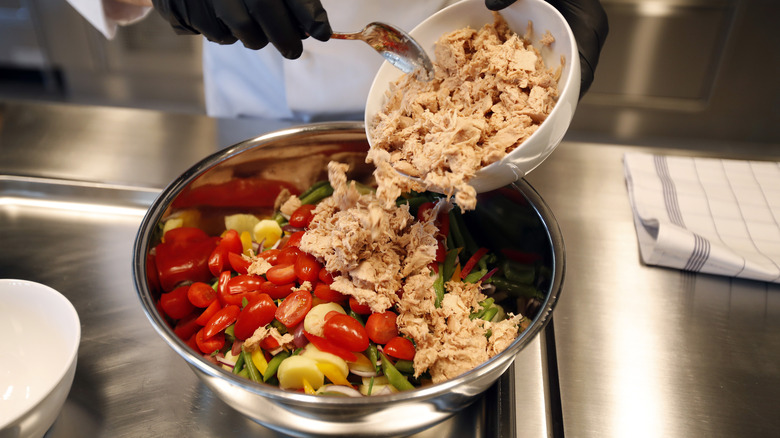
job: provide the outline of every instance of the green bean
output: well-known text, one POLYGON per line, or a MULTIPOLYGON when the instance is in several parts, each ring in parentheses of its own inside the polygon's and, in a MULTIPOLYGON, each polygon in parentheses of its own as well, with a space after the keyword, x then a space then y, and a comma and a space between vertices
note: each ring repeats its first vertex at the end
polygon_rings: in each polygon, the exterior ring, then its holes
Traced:
POLYGON ((272 218, 274 220, 281 226, 282 226, 288 223, 287 219, 285 218, 281 212, 277 211, 272 218))
POLYGON ((445 283, 451 279, 454 273, 456 264, 458 260, 458 255, 460 252, 460 248, 457 248, 446 252, 445 260, 442 267, 441 266, 440 272, 443 277, 444 283, 445 283))
POLYGON ((263 376, 263 381, 267 382, 275 375, 280 365, 283 360, 291 355, 286 351, 282 351, 272 357, 270 361, 268 361, 268 366, 264 375, 263 376))
POLYGON ((311 185, 310 187, 305 190, 299 195, 298 196, 299 200, 309 195, 315 190, 329 183, 328 180, 320 180, 311 185))
MULTIPOLYGON (((455 219, 455 226, 459 231, 463 240, 465 248, 469 257, 475 253, 479 248, 466 226, 463 216, 459 209, 455 208, 451 211, 457 210, 454 215, 455 219)), ((451 230, 453 226, 452 219, 450 223, 451 230)))
POLYGON ((243 369, 237 373, 236 374, 241 377, 248 379, 250 378, 249 375, 248 370, 245 368, 243 369))
POLYGON ((354 181, 356 190, 362 195, 366 194, 375 193, 375 189, 371 187, 356 181, 354 181))
POLYGON ((328 183, 313 190, 305 196, 299 197, 302 204, 314 204, 327 197, 333 194, 333 187, 328 183))
POLYGON ((388 378, 389 383, 394 387, 400 391, 415 389, 414 387, 403 374, 401 374, 383 353, 380 353, 381 362, 384 375, 388 378))
POLYGON ((510 282, 518 284, 524 284, 528 285, 533 284, 536 277, 536 267, 533 265, 523 264, 509 260, 502 261, 501 267, 503 276, 510 282))
POLYGON ((435 280, 433 286, 435 293, 435 304, 434 302, 436 308, 440 308, 445 293, 444 288, 444 281, 442 273, 442 268, 440 268, 440 271, 435 280))
POLYGON ((368 349, 366 350, 368 357, 375 369, 377 368, 378 355, 378 351, 376 345, 372 341, 369 345, 368 349))
POLYGON ((454 208, 449 212, 450 220, 450 232, 452 236, 454 242, 453 243, 455 247, 461 248, 465 248, 465 241, 462 234, 457 220, 457 216, 456 209, 454 208))
POLYGON ((395 366, 398 371, 405 374, 413 374, 414 370, 413 361, 407 360, 402 360, 400 359, 396 361, 395 366))
POLYGON ((465 279, 464 280, 465 282, 470 283, 475 283, 481 279, 486 273, 487 275, 487 269, 481 269, 481 270, 474 272, 469 273, 465 279))
POLYGON ((360 325, 365 325, 365 321, 364 321, 362 316, 358 314, 351 309, 346 313, 350 316, 356 320, 362 324, 360 325))
POLYGON ((242 348, 242 353, 241 353, 244 357, 245 367, 248 372, 250 380, 259 383, 263 381, 260 373, 253 362, 251 357, 251 353, 248 352, 242 348))
POLYGON ((486 321, 491 321, 495 317, 498 312, 498 308, 494 306, 495 307, 488 308, 480 318, 486 321))
POLYGON ((243 369, 245 364, 244 363, 245 359, 244 358, 243 352, 238 354, 236 362, 233 369, 233 373, 235 374, 239 374, 242 369, 243 369))
POLYGON ((505 278, 496 276, 491 277, 493 283, 497 289, 506 291, 511 295, 515 297, 536 298, 542 299, 544 297, 540 291, 535 287, 531 285, 525 284, 512 283, 505 278))
POLYGON ((400 206, 404 204, 409 204, 409 210, 412 214, 416 216, 416 213, 420 205, 426 202, 428 202, 431 200, 425 196, 416 196, 409 198, 398 198, 395 205, 400 206))
POLYGON ((271 323, 272 326, 277 329, 278 332, 282 335, 286 334, 288 331, 287 327, 283 325, 279 320, 274 319, 271 323))

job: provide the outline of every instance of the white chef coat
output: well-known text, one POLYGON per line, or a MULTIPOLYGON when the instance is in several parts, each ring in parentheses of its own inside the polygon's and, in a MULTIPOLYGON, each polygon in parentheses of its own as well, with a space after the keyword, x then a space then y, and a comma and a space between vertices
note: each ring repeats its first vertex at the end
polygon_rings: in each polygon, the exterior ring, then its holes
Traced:
MULTIPOLYGON (((284 59, 272 46, 257 51, 244 48, 240 42, 230 45, 221 45, 204 40, 203 51, 204 83, 207 113, 215 117, 250 117, 312 121, 332 119, 361 118, 367 95, 374 75, 383 61, 382 57, 366 44, 359 41, 331 40, 324 43, 309 37, 303 41, 304 49, 302 56, 295 60, 284 59)), ((370 22, 379 21, 390 23, 408 31, 424 19, 455 0, 322 0, 333 30, 343 32, 357 31, 370 22)), ((141 19, 149 13, 149 8, 123 7, 118 14, 113 8, 103 6, 113 0, 68 0, 82 15, 108 38, 114 37, 118 25, 128 24, 141 19)))

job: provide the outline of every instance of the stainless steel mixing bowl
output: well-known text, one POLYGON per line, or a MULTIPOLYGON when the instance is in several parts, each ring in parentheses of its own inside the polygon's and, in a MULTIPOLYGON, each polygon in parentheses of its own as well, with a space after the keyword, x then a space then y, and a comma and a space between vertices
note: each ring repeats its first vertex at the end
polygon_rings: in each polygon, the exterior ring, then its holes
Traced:
MULTIPOLYGON (((243 379, 214 365, 192 350, 176 336, 156 307, 154 293, 147 281, 146 260, 148 252, 157 242, 160 222, 176 210, 180 195, 194 187, 248 176, 288 181, 301 189, 326 176, 326 162, 334 160, 351 164, 350 179, 370 180, 373 168, 363 162, 368 148, 363 124, 355 121, 306 125, 267 134, 237 144, 220 151, 195 164, 167 187, 153 203, 143 220, 135 242, 133 266, 135 285, 145 313, 160 336, 184 359, 199 378, 226 403, 256 421, 272 429, 294 435, 350 435, 395 436, 413 434, 450 417, 469 405, 507 370, 518 352, 531 342, 549 321, 561 289, 564 273, 564 246, 556 220, 537 192, 524 181, 479 196, 478 209, 465 215, 471 229, 483 243, 493 249, 537 254, 546 274, 544 282, 537 285, 544 298, 530 301, 519 299, 520 311, 532 319, 530 324, 506 350, 471 371, 444 383, 391 395, 357 398, 306 395, 243 379)), ((204 205, 198 208, 204 217, 228 210, 204 205)))

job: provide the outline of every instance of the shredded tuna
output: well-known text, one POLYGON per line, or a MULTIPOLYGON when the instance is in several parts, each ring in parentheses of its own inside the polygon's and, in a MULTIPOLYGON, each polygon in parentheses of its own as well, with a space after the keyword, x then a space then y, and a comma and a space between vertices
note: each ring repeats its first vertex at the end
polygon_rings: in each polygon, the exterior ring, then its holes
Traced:
MULTIPOLYGON (((469 181, 479 169, 499 160, 529 137, 548 116, 558 98, 557 81, 561 71, 546 68, 540 54, 531 44, 533 30, 530 22, 524 38, 511 31, 502 17, 496 12, 494 22, 477 31, 468 27, 444 35, 437 41, 435 51, 435 78, 429 82, 420 82, 412 75, 405 75, 391 85, 385 106, 370 123, 373 146, 366 159, 377 166, 375 176, 379 185, 378 195, 389 205, 401 192, 413 189, 418 191, 431 190, 453 196, 461 208, 469 210, 476 206, 476 193, 469 181), (397 172, 419 179, 413 181, 397 172)), ((548 31, 542 39, 541 44, 553 44, 548 31)))

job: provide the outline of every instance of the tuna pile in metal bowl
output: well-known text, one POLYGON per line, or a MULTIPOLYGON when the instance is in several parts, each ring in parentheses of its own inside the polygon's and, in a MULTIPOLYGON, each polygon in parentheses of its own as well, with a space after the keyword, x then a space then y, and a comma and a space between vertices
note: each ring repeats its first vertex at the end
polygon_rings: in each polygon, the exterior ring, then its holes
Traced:
POLYGON ((164 224, 172 217, 196 218, 197 225, 212 236, 224 231, 224 216, 248 212, 259 217, 274 214, 276 193, 267 193, 268 186, 257 181, 274 181, 299 192, 327 177, 327 164, 332 161, 349 164, 347 178, 371 188, 373 167, 364 162, 368 146, 363 123, 336 122, 307 125, 266 134, 224 149, 195 164, 166 187, 147 212, 136 238, 133 257, 134 280, 143 309, 158 334, 191 368, 207 387, 230 406, 257 422, 277 431, 295 435, 360 435, 371 429, 375 435, 395 436, 412 434, 445 420, 471 404, 505 372, 519 352, 533 340, 549 321, 561 290, 564 271, 563 241, 556 220, 537 192, 524 181, 479 195, 477 209, 462 214, 463 223, 474 240, 498 256, 498 274, 483 283, 483 290, 502 304, 502 311, 523 314, 526 318, 515 340, 502 351, 469 371, 440 383, 427 383, 413 389, 363 397, 344 397, 331 393, 317 394, 282 389, 277 385, 247 379, 195 348, 177 328, 176 322, 160 307, 161 289, 153 258, 155 248, 161 241, 164 224), (239 187, 256 187, 258 191, 250 196, 220 196, 217 187, 234 191, 239 187))

